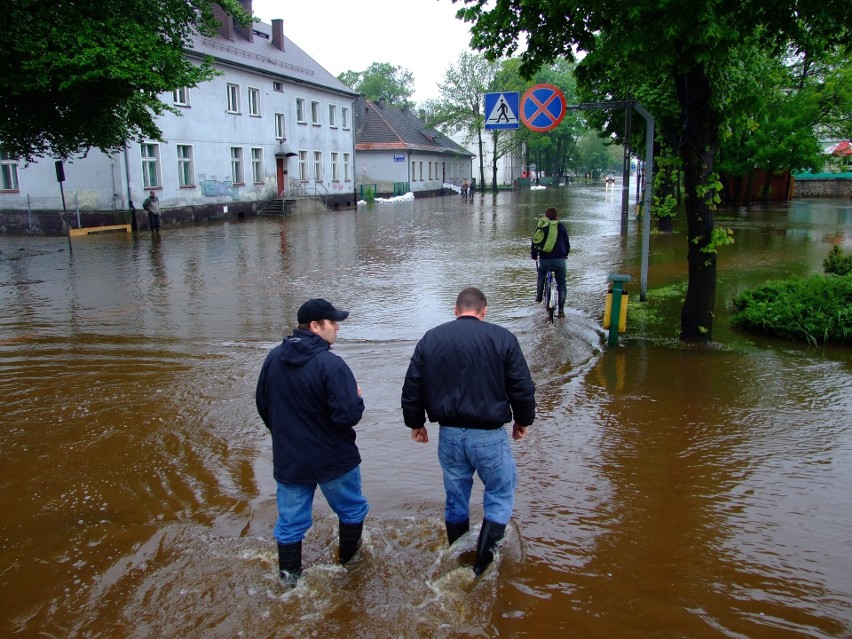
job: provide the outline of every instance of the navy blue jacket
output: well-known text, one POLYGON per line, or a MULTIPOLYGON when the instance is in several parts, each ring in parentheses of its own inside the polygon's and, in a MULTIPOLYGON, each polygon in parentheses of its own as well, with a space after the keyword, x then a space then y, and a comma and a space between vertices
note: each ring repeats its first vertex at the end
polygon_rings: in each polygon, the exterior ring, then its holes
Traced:
POLYGON ((556 242, 551 252, 538 251, 531 243, 531 259, 537 259, 540 257, 543 259, 565 259, 570 252, 570 242, 567 230, 561 222, 557 222, 556 226, 558 230, 556 242))
POLYGON ((427 331, 416 347, 408 368, 402 391, 401 403, 404 421, 409 428, 421 428, 428 421, 450 426, 487 429, 497 428, 513 420, 524 426, 531 425, 535 417, 535 388, 527 364, 516 337, 506 329, 470 316, 463 316, 427 331))
POLYGON ((338 356, 330 351, 330 344, 311 331, 296 329, 292 335, 270 351, 263 364, 256 389, 257 410, 272 435, 274 479, 281 483, 318 483, 335 479, 359 465, 361 460, 355 441, 356 434, 353 428, 361 419, 364 408, 363 400, 358 394, 357 383, 348 365, 338 356))

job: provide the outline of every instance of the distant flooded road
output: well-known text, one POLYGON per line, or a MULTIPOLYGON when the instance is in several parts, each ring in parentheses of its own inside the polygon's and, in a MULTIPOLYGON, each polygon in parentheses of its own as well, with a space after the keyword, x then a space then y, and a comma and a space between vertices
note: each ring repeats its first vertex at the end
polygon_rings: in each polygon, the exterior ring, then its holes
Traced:
MULTIPOLYGON (((76 237, 69 255, 66 237, 0 237, 0 636, 109 638, 436 637, 721 638, 852 637, 852 352, 849 347, 820 349, 734 332, 727 323, 732 295, 768 279, 818 274, 833 242, 852 253, 852 206, 837 199, 719 212, 718 222, 735 230, 736 244, 721 249, 713 347, 687 347, 676 340, 686 265, 685 233, 652 236, 648 288, 674 291, 649 336, 626 335, 619 347, 607 348, 601 321, 608 272, 628 272, 638 288, 641 238, 636 220, 620 235, 620 193, 597 184, 543 190, 374 204, 352 211, 242 220, 138 234, 76 237), (520 474, 516 512, 497 562, 477 581, 459 563, 473 546, 479 523, 459 549, 446 549, 436 434, 428 446, 412 443, 398 408, 401 384, 414 344, 428 328, 450 319, 456 294, 470 284, 482 288, 489 300, 489 319, 517 333, 537 383, 538 417, 527 438, 513 444, 520 474), (365 492, 371 504, 360 561, 346 569, 334 565, 338 522, 319 495, 316 520, 305 542, 305 575, 293 591, 279 583, 272 529, 276 514, 269 436, 255 410, 253 392, 264 354, 294 327, 297 307, 309 297, 324 297, 350 312, 335 346, 362 386, 367 411, 357 429, 365 492), (566 318, 551 327, 534 298, 535 269, 527 247, 536 216, 553 203, 571 234, 566 318)), ((474 494, 474 519, 481 517, 481 491, 474 494)))

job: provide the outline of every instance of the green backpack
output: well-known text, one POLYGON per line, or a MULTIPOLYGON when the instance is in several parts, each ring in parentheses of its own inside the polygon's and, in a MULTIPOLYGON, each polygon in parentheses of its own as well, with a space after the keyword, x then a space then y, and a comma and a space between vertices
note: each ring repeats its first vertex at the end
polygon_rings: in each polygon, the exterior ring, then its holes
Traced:
POLYGON ((532 244, 535 249, 541 252, 551 252, 555 245, 558 234, 558 220, 550 220, 545 217, 538 219, 537 225, 532 237, 532 244))

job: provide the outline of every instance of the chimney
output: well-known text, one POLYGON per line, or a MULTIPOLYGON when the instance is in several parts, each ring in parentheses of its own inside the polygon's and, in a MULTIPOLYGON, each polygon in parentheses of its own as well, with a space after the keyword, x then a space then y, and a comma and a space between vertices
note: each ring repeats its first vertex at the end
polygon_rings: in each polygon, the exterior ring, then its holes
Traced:
POLYGON ((385 110, 385 99, 384 97, 380 97, 378 101, 378 106, 380 109, 385 110))
MULTIPOLYGON (((250 22, 248 26, 244 26, 237 24, 234 25, 234 30, 250 42, 253 42, 253 22, 250 22)), ((243 9, 251 19, 253 17, 252 8, 252 0, 240 0, 243 9)))
POLYGON ((228 39, 233 41, 234 35, 234 27, 233 18, 227 13, 217 4, 213 3, 213 9, 214 17, 220 25, 219 30, 219 34, 228 39))
POLYGON ((271 19, 272 33, 272 44, 279 49, 283 51, 285 50, 284 44, 283 23, 283 19, 271 19))

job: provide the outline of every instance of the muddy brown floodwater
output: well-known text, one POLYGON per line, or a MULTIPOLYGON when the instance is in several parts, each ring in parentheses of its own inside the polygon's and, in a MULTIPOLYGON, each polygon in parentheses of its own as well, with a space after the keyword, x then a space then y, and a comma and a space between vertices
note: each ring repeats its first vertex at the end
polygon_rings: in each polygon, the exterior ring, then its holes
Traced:
MULTIPOLYGON (((608 272, 626 272, 639 280, 641 234, 635 221, 620 235, 620 191, 573 184, 544 190, 370 205, 355 211, 257 219, 165 230, 160 237, 109 235, 75 238, 72 256, 65 237, 0 238, 0 635, 11 637, 342 637, 616 637, 763 638, 852 636, 852 361, 849 348, 816 348, 738 333, 728 325, 731 295, 767 279, 818 273, 833 242, 852 252, 852 207, 843 201, 802 201, 774 207, 719 211, 718 221, 736 231, 736 244, 722 248, 713 347, 686 347, 676 340, 685 268, 685 232, 652 236, 648 290, 675 290, 658 327, 609 349, 600 322, 608 272), (489 318, 517 333, 537 384, 538 418, 526 440, 512 443, 520 469, 517 506, 505 545, 493 567, 478 581, 459 563, 478 532, 450 552, 445 544, 436 436, 428 446, 413 444, 401 419, 399 395, 409 356, 424 330, 450 318, 455 295, 468 284, 482 287, 489 299, 489 318), (365 491, 371 504, 360 561, 347 570, 334 565, 337 521, 318 495, 315 523, 305 542, 305 575, 297 588, 288 591, 276 578, 277 560, 271 530, 276 515, 269 437, 254 409, 253 390, 265 352, 292 329, 298 305, 317 295, 351 311, 334 349, 350 364, 363 391, 367 411, 357 430, 365 491), (527 244, 537 214, 552 203, 559 207, 571 235, 567 317, 551 327, 534 301, 534 270, 527 244)), ((474 517, 482 516, 476 492, 474 517)))

